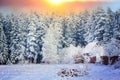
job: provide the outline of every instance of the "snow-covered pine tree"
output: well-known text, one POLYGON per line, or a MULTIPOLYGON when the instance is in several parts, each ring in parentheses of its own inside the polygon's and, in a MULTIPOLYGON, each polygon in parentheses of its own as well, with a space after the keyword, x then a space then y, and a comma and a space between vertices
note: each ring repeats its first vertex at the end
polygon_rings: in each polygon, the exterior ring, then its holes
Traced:
POLYGON ((42 50, 43 50, 43 61, 46 63, 59 63, 59 55, 61 46, 62 32, 62 28, 61 21, 57 19, 55 19, 50 25, 50 27, 48 29, 44 39, 43 40, 44 42, 42 50))
POLYGON ((73 34, 76 45, 83 46, 87 45, 86 44, 85 37, 85 32, 86 34, 85 28, 86 26, 85 25, 87 24, 87 20, 89 16, 89 15, 88 11, 83 12, 85 13, 79 13, 79 15, 76 15, 75 20, 75 22, 74 22, 76 26, 75 29, 74 36, 73 34))
POLYGON ((75 38, 72 36, 76 36, 74 35, 76 26, 74 22, 75 22, 75 18, 74 14, 70 14, 70 15, 64 17, 63 21, 62 19, 63 33, 63 40, 64 38, 63 43, 63 47, 69 47, 71 43, 72 44, 75 45, 75 41, 73 39, 75 38))
POLYGON ((6 15, 3 25, 4 32, 6 36, 7 45, 8 51, 8 57, 10 64, 11 62, 10 56, 11 54, 10 46, 11 42, 11 33, 10 32, 12 31, 12 27, 10 26, 12 26, 10 14, 8 15, 6 15))
POLYGON ((6 38, 3 28, 3 17, 0 12, 0 64, 6 64, 8 60, 8 52, 7 45, 6 38))
POLYGON ((99 8, 95 9, 91 14, 89 20, 88 18, 88 22, 86 26, 88 30, 86 31, 87 33, 86 40, 88 43, 96 40, 97 41, 103 41, 103 34, 105 33, 104 28, 106 27, 106 23, 107 19, 106 21, 107 17, 106 19, 106 14, 104 10, 105 9, 99 8))
POLYGON ((10 37, 9 35, 10 40, 9 44, 10 54, 10 58, 12 63, 14 64, 19 63, 20 57, 22 57, 22 58, 24 57, 20 55, 24 54, 24 48, 21 43, 22 41, 22 35, 21 37, 22 33, 21 31, 22 25, 21 26, 20 22, 21 24, 20 15, 15 15, 13 14, 9 16, 11 25, 9 25, 11 29, 11 31, 9 33, 10 37))
POLYGON ((34 22, 36 29, 35 36, 36 34, 36 41, 34 42, 38 45, 35 47, 36 52, 37 50, 37 54, 35 54, 35 57, 34 62, 36 63, 40 63, 42 58, 42 52, 43 40, 42 39, 46 33, 49 26, 48 26, 50 22, 49 22, 48 18, 49 19, 48 17, 43 15, 44 14, 40 14, 34 13, 33 17, 35 18, 32 18, 34 22))
POLYGON ((104 26, 104 31, 105 31, 103 35, 103 39, 104 43, 109 42, 110 42, 110 41, 113 36, 114 31, 113 30, 115 23, 115 15, 113 11, 109 8, 107 10, 107 16, 106 21, 107 19, 106 26, 105 28, 104 26))
POLYGON ((19 41, 18 43, 19 47, 18 53, 19 51, 19 55, 17 56, 19 63, 24 64, 25 62, 26 57, 25 59, 25 57, 26 53, 25 55, 26 51, 26 41, 27 37, 26 39, 27 31, 28 26, 27 28, 27 26, 28 24, 26 20, 28 16, 25 14, 21 13, 17 16, 18 20, 17 18, 18 21, 18 25, 17 25, 19 28, 18 27, 19 31, 19 32, 17 36, 19 37, 17 37, 19 41), (21 16, 22 16, 22 17, 21 18, 21 16))
POLYGON ((120 9, 116 11, 115 14, 115 21, 114 30, 113 28, 114 33, 113 37, 120 40, 120 9))
POLYGON ((42 53, 43 40, 42 39, 45 34, 48 27, 48 23, 46 22, 46 23, 45 25, 45 21, 47 21, 47 18, 46 17, 44 22, 44 14, 43 17, 41 13, 41 15, 36 14, 38 13, 33 13, 31 14, 30 14, 26 20, 28 24, 27 27, 26 31, 27 29, 26 39, 26 56, 29 62, 31 63, 35 62, 33 63, 40 63, 42 58, 42 56, 41 51, 42 53))
MULTIPOLYGON (((67 18, 65 16, 62 20, 63 32, 62 37, 63 35, 63 39, 62 46, 64 48, 69 46, 69 40, 66 32, 68 27, 66 24, 67 24, 67 18)), ((71 43, 71 40, 70 41, 71 43)))
POLYGON ((31 15, 30 14, 27 20, 28 22, 27 28, 26 41, 26 56, 29 62, 30 63, 34 63, 34 59, 36 54, 37 54, 37 51, 34 49, 37 48, 36 39, 37 35, 36 37, 36 26, 33 20, 34 17, 31 15))
POLYGON ((88 43, 92 42, 94 39, 94 34, 93 36, 94 32, 94 26, 95 26, 93 22, 93 20, 96 20, 92 17, 94 17, 92 13, 90 13, 90 16, 88 18, 87 23, 85 27, 85 31, 86 31, 85 35, 85 39, 87 42, 88 43))

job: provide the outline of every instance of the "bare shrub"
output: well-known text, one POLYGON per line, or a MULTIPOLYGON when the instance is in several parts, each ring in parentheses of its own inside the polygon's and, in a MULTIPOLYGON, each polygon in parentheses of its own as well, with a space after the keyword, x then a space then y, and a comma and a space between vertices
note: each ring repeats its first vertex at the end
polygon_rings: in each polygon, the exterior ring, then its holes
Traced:
POLYGON ((88 66, 87 65, 77 68, 70 68, 72 69, 66 68, 62 68, 58 73, 57 72, 58 76, 65 77, 79 77, 83 76, 88 75, 88 66))

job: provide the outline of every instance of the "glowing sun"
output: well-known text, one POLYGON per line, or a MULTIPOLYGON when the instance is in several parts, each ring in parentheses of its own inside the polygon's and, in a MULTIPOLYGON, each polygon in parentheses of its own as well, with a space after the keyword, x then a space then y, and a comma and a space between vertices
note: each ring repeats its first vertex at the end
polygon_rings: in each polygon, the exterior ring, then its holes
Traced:
POLYGON ((65 1, 63 0, 50 0, 51 3, 55 4, 59 4, 65 1))

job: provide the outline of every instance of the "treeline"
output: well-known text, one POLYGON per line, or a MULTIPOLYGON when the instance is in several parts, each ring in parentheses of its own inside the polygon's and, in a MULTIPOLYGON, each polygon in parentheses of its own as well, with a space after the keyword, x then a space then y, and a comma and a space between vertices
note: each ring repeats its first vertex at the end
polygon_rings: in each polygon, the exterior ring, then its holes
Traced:
POLYGON ((22 63, 20 64, 35 63, 47 62, 56 63, 61 63, 61 59, 65 56, 63 49, 69 47, 71 44, 75 46, 79 46, 83 47, 87 45, 87 44, 91 42, 98 41, 101 43, 106 44, 110 42, 112 38, 114 38, 120 40, 120 9, 115 12, 114 12, 109 8, 105 10, 101 8, 98 8, 91 11, 87 11, 77 14, 73 13, 68 15, 62 16, 57 15, 54 13, 50 16, 51 15, 46 15, 34 12, 29 14, 23 13, 11 13, 7 15, 0 14, 0 64, 15 64, 22 63))

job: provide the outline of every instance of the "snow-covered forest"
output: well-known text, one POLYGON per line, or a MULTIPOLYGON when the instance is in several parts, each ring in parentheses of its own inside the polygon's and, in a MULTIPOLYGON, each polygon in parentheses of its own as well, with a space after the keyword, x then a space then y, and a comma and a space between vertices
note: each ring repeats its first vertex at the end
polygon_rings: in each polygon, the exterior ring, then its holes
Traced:
POLYGON ((75 63, 76 58, 80 55, 85 55, 84 58, 86 63, 88 61, 88 57, 84 54, 87 53, 91 53, 88 55, 94 56, 98 57, 97 58, 96 62, 100 62, 100 56, 104 56, 105 55, 110 56, 114 55, 115 56, 120 54, 120 9, 114 12, 109 8, 105 10, 99 7, 91 11, 86 11, 76 14, 72 13, 68 15, 61 16, 54 13, 50 15, 35 12, 27 13, 10 13, 6 15, 0 13, 0 64, 18 64, 39 63, 55 63, 59 64, 64 63, 75 63))

